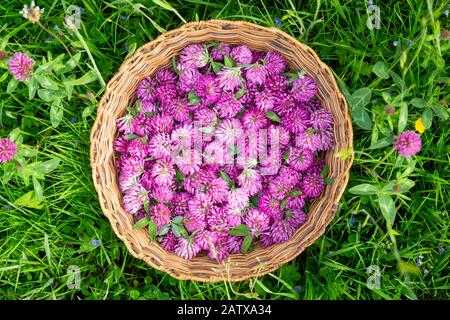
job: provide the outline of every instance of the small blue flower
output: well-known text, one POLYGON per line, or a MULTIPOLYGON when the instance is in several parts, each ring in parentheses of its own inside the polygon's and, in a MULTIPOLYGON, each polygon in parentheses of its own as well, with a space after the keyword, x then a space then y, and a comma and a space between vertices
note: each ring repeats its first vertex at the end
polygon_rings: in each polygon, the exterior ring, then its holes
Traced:
POLYGON ((96 247, 100 245, 100 241, 95 239, 93 239, 92 241, 91 239, 91 244, 96 247))
POLYGON ((408 40, 407 43, 408 46, 412 46, 413 45, 413 41, 412 40, 408 40))
POLYGON ((393 41, 393 46, 396 47, 398 46, 399 42, 397 41, 393 41))
POLYGON ((444 14, 447 18, 449 15, 449 10, 447 9, 444 11, 444 14))
POLYGON ((441 254, 441 255, 446 253, 447 251, 445 247, 443 247, 443 246, 440 242, 438 245, 438 253, 441 254))
POLYGON ((349 223, 350 228, 352 228, 355 224, 356 223, 356 219, 353 217, 352 217, 349 223))
POLYGON ((298 293, 300 293, 302 290, 302 286, 300 285, 298 285, 294 287, 294 290, 298 293))
POLYGON ((76 117, 72 117, 70 120, 71 123, 75 124, 77 122, 77 118, 76 117))
POLYGON ((368 0, 368 6, 370 6, 374 5, 373 0, 368 0))
POLYGON ((53 39, 53 37, 49 36, 48 36, 45 41, 46 43, 47 41, 47 43, 52 41, 53 39))
POLYGON ((274 20, 276 26, 279 27, 280 27, 282 23, 280 19, 281 18, 276 17, 274 20))
POLYGON ((124 48, 126 52, 129 52, 130 51, 130 47, 127 45, 125 45, 124 48))
POLYGON ((7 205, 5 208, 6 211, 9 211, 13 209, 14 208, 10 205, 7 205))
POLYGON ((124 21, 127 20, 128 17, 126 15, 122 14, 120 15, 120 19, 124 21))
POLYGON ((80 6, 79 7, 80 11, 80 15, 84 13, 86 11, 84 7, 80 6))
POLYGON ((56 24, 53 28, 54 30, 59 31, 60 29, 61 28, 57 25, 56 24))
POLYGON ((422 264, 423 255, 419 255, 419 256, 416 260, 416 264, 417 266, 421 266, 422 264))

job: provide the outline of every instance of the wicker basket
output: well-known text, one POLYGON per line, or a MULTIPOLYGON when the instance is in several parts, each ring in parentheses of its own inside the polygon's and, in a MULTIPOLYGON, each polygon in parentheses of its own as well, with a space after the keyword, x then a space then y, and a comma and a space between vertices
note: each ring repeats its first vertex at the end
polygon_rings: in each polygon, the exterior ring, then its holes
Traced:
POLYGON ((190 23, 162 35, 137 50, 135 54, 124 63, 109 83, 98 107, 97 118, 91 133, 91 163, 95 187, 99 196, 101 207, 119 238, 124 241, 132 255, 147 262, 151 266, 165 272, 178 279, 210 282, 217 281, 239 281, 270 272, 296 257, 324 233, 325 229, 335 215, 338 203, 348 181, 352 158, 342 159, 334 156, 336 151, 348 148, 352 145, 353 133, 346 102, 338 87, 330 70, 318 57, 313 50, 282 31, 245 22, 210 20, 190 23), (278 51, 286 57, 290 68, 304 70, 316 80, 319 88, 318 97, 325 108, 333 112, 335 120, 335 145, 333 150, 326 153, 325 159, 329 167, 329 175, 335 182, 326 186, 322 196, 313 202, 308 213, 308 219, 287 242, 266 248, 258 246, 251 252, 245 255, 239 254, 232 255, 224 263, 217 263, 205 255, 186 260, 164 250, 158 243, 150 241, 147 229, 133 229, 134 218, 122 208, 120 191, 116 172, 113 142, 117 134, 115 120, 123 114, 128 106, 136 100, 135 89, 142 79, 154 73, 158 68, 170 65, 172 57, 176 55, 188 44, 208 41, 218 41, 233 44, 244 44, 253 49, 278 51))

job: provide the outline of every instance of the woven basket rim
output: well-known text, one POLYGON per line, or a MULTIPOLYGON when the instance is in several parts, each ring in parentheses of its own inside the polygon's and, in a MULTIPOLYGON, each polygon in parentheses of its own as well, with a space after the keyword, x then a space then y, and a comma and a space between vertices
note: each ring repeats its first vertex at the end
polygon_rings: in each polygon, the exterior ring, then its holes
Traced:
MULTIPOLYGON (((207 276, 199 276, 193 273, 179 273, 174 265, 168 266, 164 264, 157 265, 153 259, 136 250, 135 244, 118 228, 117 212, 110 212, 110 208, 106 208, 105 199, 101 198, 105 184, 99 183, 98 176, 100 166, 97 162, 98 155, 97 150, 97 134, 102 125, 100 114, 109 112, 106 107, 111 97, 119 99, 111 90, 112 84, 116 83, 120 77, 129 67, 129 62, 134 60, 154 46, 161 46, 164 41, 185 30, 200 28, 209 24, 226 26, 230 25, 247 27, 269 32, 287 39, 312 56, 319 67, 327 72, 332 90, 337 95, 342 111, 345 116, 343 125, 347 128, 346 134, 348 139, 349 147, 353 144, 353 131, 346 100, 342 94, 330 69, 318 56, 314 50, 278 28, 266 27, 243 21, 234 21, 213 19, 211 20, 186 23, 179 28, 168 31, 140 47, 132 56, 125 60, 107 85, 104 94, 99 103, 96 119, 91 131, 90 138, 91 145, 90 150, 90 156, 94 185, 97 192, 103 213, 108 219, 115 233, 125 244, 129 252, 135 257, 143 260, 153 267, 170 275, 180 280, 192 280, 208 282, 223 281, 240 281, 272 272, 296 257, 321 236, 335 215, 338 202, 345 190, 349 177, 349 173, 354 157, 353 153, 341 163, 344 168, 340 187, 337 193, 333 194, 335 202, 331 213, 318 229, 314 230, 302 244, 293 255, 274 261, 269 265, 262 266, 261 271, 245 273, 238 276, 220 272, 209 271, 207 276)), ((226 271, 231 267, 225 262, 221 264, 226 271)))

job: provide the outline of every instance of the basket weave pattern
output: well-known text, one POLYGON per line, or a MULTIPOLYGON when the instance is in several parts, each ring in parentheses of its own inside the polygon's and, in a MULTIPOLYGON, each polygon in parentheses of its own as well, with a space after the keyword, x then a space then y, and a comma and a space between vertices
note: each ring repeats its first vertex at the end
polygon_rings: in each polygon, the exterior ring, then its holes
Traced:
POLYGON ((98 107, 97 118, 91 132, 91 164, 94 183, 103 212, 109 220, 115 233, 126 245, 132 255, 180 280, 212 281, 239 281, 270 272, 296 257, 324 233, 325 229, 334 217, 339 200, 346 186, 353 158, 343 159, 335 157, 334 152, 352 147, 353 133, 346 102, 338 87, 330 70, 318 57, 314 51, 278 29, 259 26, 251 23, 219 20, 193 22, 163 34, 156 39, 138 49, 132 57, 125 61, 108 85, 98 107), (123 209, 115 163, 116 157, 113 147, 113 142, 117 135, 116 121, 136 99, 135 90, 139 82, 164 66, 169 66, 173 58, 188 44, 215 41, 246 45, 255 50, 275 50, 284 55, 291 69, 302 70, 315 79, 318 85, 318 97, 324 107, 334 114, 335 147, 325 154, 325 160, 329 167, 329 177, 334 179, 334 184, 326 185, 323 194, 311 204, 306 223, 297 230, 287 242, 266 248, 258 246, 251 252, 245 255, 239 254, 231 255, 224 263, 217 263, 205 255, 186 260, 164 250, 158 243, 150 241, 147 229, 133 229, 134 218, 123 209))

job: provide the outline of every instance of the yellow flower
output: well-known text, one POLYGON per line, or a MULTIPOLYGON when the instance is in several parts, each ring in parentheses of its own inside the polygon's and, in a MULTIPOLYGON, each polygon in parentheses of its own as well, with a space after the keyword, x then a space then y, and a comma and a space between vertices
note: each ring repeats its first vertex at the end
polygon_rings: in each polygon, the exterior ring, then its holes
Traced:
POLYGON ((421 118, 420 118, 418 119, 417 119, 415 123, 415 127, 416 131, 420 133, 421 135, 425 130, 426 129, 423 123, 421 118))

